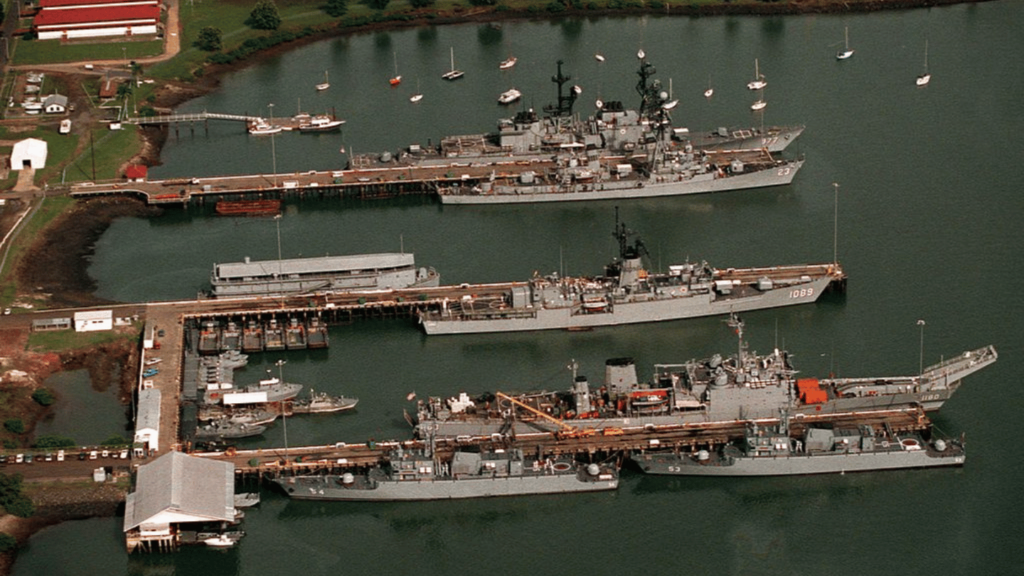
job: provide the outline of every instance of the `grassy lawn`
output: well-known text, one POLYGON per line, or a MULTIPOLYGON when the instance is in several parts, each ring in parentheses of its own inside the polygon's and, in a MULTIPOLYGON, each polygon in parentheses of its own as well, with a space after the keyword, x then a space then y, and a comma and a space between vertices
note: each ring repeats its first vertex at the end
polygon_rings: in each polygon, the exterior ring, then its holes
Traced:
MULTIPOLYGON (((44 126, 38 126, 33 131, 25 132, 11 132, 5 127, 0 127, 0 139, 9 140, 22 140, 28 138, 34 138, 46 141, 48 148, 46 167, 36 173, 35 180, 37 184, 43 182, 59 182, 62 167, 71 157, 80 140, 76 134, 61 135, 57 132, 60 117, 55 117, 44 126)), ((12 170, 6 180, 0 182, 0 189, 7 190, 13 187, 16 182, 18 173, 12 170)))
POLYGON ((142 330, 142 322, 136 322, 129 328, 117 328, 113 330, 90 332, 77 332, 73 330, 66 330, 46 332, 32 332, 29 337, 28 344, 28 350, 35 352, 46 352, 76 349, 88 347, 126 339, 138 340, 142 330))
POLYGON ((45 63, 84 62, 92 60, 122 60, 129 61, 140 58, 156 56, 163 52, 163 40, 132 41, 116 40, 102 40, 95 43, 65 43, 59 40, 25 40, 16 38, 12 47, 14 65, 36 65, 45 63))
POLYGON ((74 204, 75 200, 69 197, 50 197, 41 200, 42 205, 34 216, 24 222, 24 227, 17 236, 16 241, 12 243, 3 270, 0 270, 0 305, 7 307, 14 301, 18 288, 13 271, 19 257, 24 251, 26 247, 31 245, 40 231, 62 213, 74 204))
MULTIPOLYGON (((122 162, 133 156, 141 147, 140 140, 137 136, 138 127, 124 123, 121 130, 109 130, 102 126, 93 129, 92 145, 86 147, 79 156, 71 160, 64 174, 66 182, 87 181, 93 180, 92 173, 94 158, 95 154, 96 180, 111 180, 121 176, 118 170, 122 162)), ((57 178, 53 183, 58 184, 61 180, 57 178)))

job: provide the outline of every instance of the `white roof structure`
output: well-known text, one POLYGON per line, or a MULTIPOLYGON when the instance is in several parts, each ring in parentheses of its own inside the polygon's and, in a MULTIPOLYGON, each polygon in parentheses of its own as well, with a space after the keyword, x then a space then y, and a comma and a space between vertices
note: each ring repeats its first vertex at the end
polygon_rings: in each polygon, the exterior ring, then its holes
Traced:
POLYGON ((169 530, 171 524, 198 522, 234 521, 236 514, 234 503, 234 466, 228 462, 221 462, 192 456, 179 452, 171 452, 138 469, 135 491, 127 496, 123 528, 125 532, 138 528, 143 533, 157 533, 169 530))
POLYGON ((138 409, 134 439, 134 443, 145 443, 148 449, 157 450, 159 446, 159 440, 161 405, 161 391, 155 388, 150 388, 139 391, 138 409))
POLYGON ((75 312, 73 316, 76 331, 81 332, 87 331, 108 330, 113 329, 113 317, 112 310, 108 309, 106 310, 95 310, 75 312))
POLYGON ((302 258, 262 261, 249 261, 219 264, 215 265, 214 276, 220 280, 234 280, 246 278, 259 278, 280 276, 329 274, 342 272, 367 271, 414 266, 414 255, 402 253, 382 253, 374 254, 302 258))
POLYGON ((20 170, 24 168, 31 168, 37 170, 44 168, 48 153, 48 147, 46 142, 40 139, 30 138, 20 141, 14 144, 11 157, 11 166, 12 170, 20 170))

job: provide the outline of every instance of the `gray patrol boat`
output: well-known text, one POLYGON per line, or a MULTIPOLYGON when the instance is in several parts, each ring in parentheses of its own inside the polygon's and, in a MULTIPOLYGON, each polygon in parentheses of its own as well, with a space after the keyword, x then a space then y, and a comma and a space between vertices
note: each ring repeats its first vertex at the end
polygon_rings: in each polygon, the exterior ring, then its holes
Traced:
POLYGON ((465 296, 459 300, 444 303, 440 309, 419 311, 419 321, 427 335, 458 334, 554 329, 578 330, 596 327, 690 318, 810 303, 831 289, 840 292, 845 289, 846 277, 839 263, 746 268, 714 269, 706 263, 669 266, 669 273, 651 273, 644 269, 642 259, 647 250, 638 238, 631 246, 628 239, 631 232, 619 222, 617 210, 614 235, 619 245, 619 257, 606 267, 603 276, 588 278, 581 277, 537 276, 525 283, 515 285, 505 294, 497 296, 465 296))
POLYGON ((291 498, 309 500, 376 501, 434 500, 569 493, 614 490, 618 485, 618 473, 614 468, 594 463, 584 465, 564 457, 551 457, 541 460, 525 458, 521 450, 513 449, 508 451, 483 453, 456 451, 449 462, 442 461, 428 453, 398 450, 394 457, 364 474, 347 474, 285 476, 273 479, 291 498))
POLYGON ((963 440, 936 438, 927 440, 919 433, 896 433, 885 425, 875 426, 864 424, 858 426, 829 428, 808 427, 801 438, 791 438, 784 418, 777 430, 766 429, 752 424, 743 440, 727 444, 717 451, 703 449, 692 452, 634 452, 630 457, 645 473, 659 475, 712 476, 764 476, 816 474, 950 466, 962 466, 966 460, 963 440))
POLYGON ((515 402, 489 394, 473 399, 466 394, 447 399, 434 397, 418 401, 416 433, 422 437, 429 433, 438 437, 489 437, 494 434, 523 438, 535 433, 549 435, 568 427, 598 431, 651 429, 684 425, 689 429, 708 429, 755 420, 777 423, 782 411, 807 422, 831 420, 851 415, 917 409, 937 411, 961 385, 962 379, 997 361, 997 353, 992 345, 966 352, 924 369, 919 375, 854 378, 797 378, 788 353, 777 349, 763 356, 747 352, 743 336, 743 323, 731 317, 729 323, 739 337, 738 355, 727 358, 718 355, 681 364, 657 364, 652 381, 639 384, 633 360, 624 357, 607 361, 604 386, 592 391, 586 377, 574 375, 572 389, 566 392, 541 391, 513 396, 515 402))

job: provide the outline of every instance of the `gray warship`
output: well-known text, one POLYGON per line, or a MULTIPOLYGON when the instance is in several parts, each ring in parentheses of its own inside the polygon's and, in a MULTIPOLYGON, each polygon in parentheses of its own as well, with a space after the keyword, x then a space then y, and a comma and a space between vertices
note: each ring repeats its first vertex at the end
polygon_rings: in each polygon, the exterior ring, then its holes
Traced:
POLYGON ((202 442, 217 442, 229 439, 236 439, 257 436, 261 434, 266 430, 267 426, 259 424, 251 424, 239 422, 233 422, 227 419, 214 421, 209 424, 197 427, 194 436, 195 441, 202 442))
POLYGON ((612 490, 618 487, 618 473, 614 468, 593 463, 584 465, 563 457, 551 457, 539 460, 525 458, 521 450, 513 449, 508 451, 483 453, 456 451, 450 462, 440 461, 428 453, 399 450, 391 460, 372 468, 365 474, 300 475, 279 477, 274 480, 291 498, 308 500, 375 501, 437 500, 567 493, 612 490))
POLYGON ((415 431, 421 437, 487 437, 503 435, 522 439, 532 434, 549 435, 570 428, 603 431, 611 429, 636 431, 677 426, 700 429, 750 421, 777 422, 781 412, 809 421, 824 421, 854 414, 922 408, 927 411, 937 411, 961 385, 962 379, 997 361, 997 353, 992 345, 966 352, 924 369, 919 375, 854 378, 798 378, 788 353, 777 349, 765 356, 747 352, 742 323, 734 317, 728 321, 739 337, 738 354, 725 359, 720 355, 678 364, 658 364, 651 382, 639 383, 632 358, 607 360, 604 386, 592 391, 586 377, 574 374, 572 388, 567 392, 536 392, 513 396, 485 394, 475 399, 464 393, 449 399, 434 397, 417 401, 415 431))
POLYGON ((619 257, 606 267, 603 276, 591 278, 564 278, 557 275, 537 276, 499 296, 466 296, 459 300, 444 303, 441 309, 419 311, 419 322, 428 335, 559 329, 573 330, 645 322, 673 320, 811 303, 830 290, 840 292, 845 289, 846 277, 839 263, 747 268, 714 269, 705 262, 669 266, 669 273, 650 273, 644 269, 642 259, 647 250, 639 239, 629 245, 630 231, 619 222, 617 210, 614 235, 619 244, 619 257))
POLYGON ((629 458, 647 474, 697 476, 767 476, 836 473, 950 466, 962 466, 966 460, 963 440, 934 437, 928 441, 919 433, 897 433, 885 426, 862 425, 836 428, 808 427, 801 438, 791 438, 784 418, 777 430, 766 429, 751 423, 743 440, 725 445, 719 450, 712 451, 704 449, 693 452, 634 452, 629 458))
MULTIPOLYGON (((506 175, 497 164, 489 180, 471 185, 456 183, 439 187, 440 202, 447 204, 481 204, 577 201, 668 196, 736 190, 790 184, 804 161, 774 158, 771 145, 762 139, 760 145, 744 149, 745 140, 729 140, 728 134, 746 132, 722 130, 718 145, 710 148, 695 146, 693 140, 704 143, 717 140, 712 135, 700 135, 692 140, 683 132, 672 128, 671 111, 677 105, 652 77, 656 71, 641 52, 637 90, 641 97, 640 110, 625 110, 619 102, 603 105, 596 116, 587 122, 572 121, 571 108, 579 91, 573 88, 564 96, 562 85, 570 79, 560 74, 553 79, 559 84, 559 105, 549 108, 549 125, 543 124, 528 112, 519 114, 501 139, 512 160, 522 163, 522 157, 514 154, 526 150, 554 150, 553 156, 531 158, 537 169, 506 175)), ((803 128, 796 128, 770 139, 778 151, 798 136, 803 128)))
POLYGON ((226 406, 245 404, 262 404, 285 401, 294 398, 302 389, 303 385, 284 382, 274 376, 259 381, 258 383, 240 388, 235 388, 233 384, 221 383, 207 384, 204 399, 205 404, 222 404, 226 406))

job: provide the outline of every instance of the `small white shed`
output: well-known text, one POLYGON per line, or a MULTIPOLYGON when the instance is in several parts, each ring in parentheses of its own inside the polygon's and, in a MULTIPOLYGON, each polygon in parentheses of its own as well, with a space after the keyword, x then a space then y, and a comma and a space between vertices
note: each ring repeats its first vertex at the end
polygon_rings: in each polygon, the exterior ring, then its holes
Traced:
POLYGON ((95 311, 90 311, 76 312, 74 315, 75 332, 111 330, 113 327, 113 319, 112 310, 99 310, 95 311))

